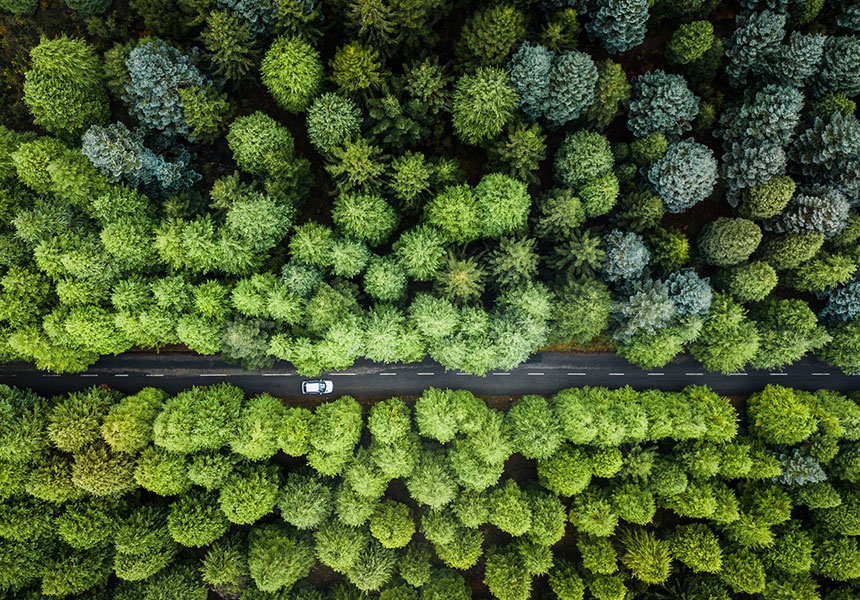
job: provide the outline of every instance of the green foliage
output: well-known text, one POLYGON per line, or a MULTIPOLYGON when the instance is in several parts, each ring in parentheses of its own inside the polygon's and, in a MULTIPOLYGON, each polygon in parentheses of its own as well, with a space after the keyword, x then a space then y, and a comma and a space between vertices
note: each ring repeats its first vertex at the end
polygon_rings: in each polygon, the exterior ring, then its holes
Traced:
POLYGON ((524 14, 513 5, 504 3, 479 9, 468 18, 461 32, 456 50, 459 60, 469 67, 501 67, 526 34, 526 19, 524 14))
POLYGON ((268 49, 261 63, 261 80, 279 105, 290 112, 302 112, 307 109, 320 87, 323 69, 319 54, 305 39, 297 36, 283 36, 276 39, 268 49))
POLYGON ((261 464, 245 464, 238 467, 234 473, 229 477, 220 489, 219 500, 221 510, 230 522, 238 524, 250 524, 255 522, 272 511, 276 503, 279 485, 279 477, 277 469, 269 465, 261 464))
POLYGON ((382 197, 377 195, 351 192, 341 194, 336 198, 332 212, 332 218, 336 226, 346 235, 366 242, 372 246, 378 246, 387 240, 390 236, 397 224, 397 216, 393 210, 382 197))
POLYGON ((501 69, 493 67, 481 67, 472 74, 463 74, 456 83, 452 97, 452 117, 454 129, 457 135, 466 144, 480 144, 488 141, 502 132, 505 126, 512 118, 519 98, 510 85, 508 74, 501 69))
POLYGON ((194 489, 184 494, 170 505, 167 521, 171 537, 178 543, 184 546, 198 547, 207 546, 225 534, 230 524, 218 506, 218 498, 215 493, 194 489))
POLYGON ((208 388, 193 388, 177 395, 165 402, 164 408, 156 418, 153 424, 153 435, 155 444, 173 452, 189 453, 207 449, 217 449, 228 444, 234 435, 240 415, 243 394, 241 390, 228 384, 224 384, 208 388))
POLYGON ((34 122, 54 134, 67 134, 73 138, 78 136, 91 125, 106 123, 109 115, 108 99, 103 68, 93 48, 83 40, 68 38, 64 35, 52 40, 44 39, 31 52, 31 69, 26 73, 24 85, 24 101, 33 116, 34 122))
POLYGON ((763 391, 751 396, 748 402, 749 427, 752 433, 768 443, 777 444, 796 444, 808 438, 817 428, 813 407, 807 394, 769 385, 763 391))
MULTIPOLYGON (((0 458, 0 475, 5 495, 0 503, 0 581, 14 590, 33 583, 60 593, 97 593, 113 571, 124 594, 138 585, 154 598, 202 598, 205 585, 225 596, 289 593, 315 599, 320 594, 305 580, 318 560, 347 579, 330 590, 334 597, 350 598, 378 590, 380 598, 470 598, 462 578, 453 571, 432 569, 430 547, 447 567, 471 571, 481 560, 487 524, 514 538, 506 547, 490 546, 482 574, 495 598, 528 598, 535 576, 549 574, 549 586, 560 597, 583 598, 585 586, 598 598, 614 598, 641 585, 681 586, 694 592, 727 588, 743 594, 782 594, 791 589, 807 590, 807 580, 828 585, 856 577, 858 495, 846 485, 859 481, 860 410, 853 399, 833 392, 809 393, 771 386, 749 398, 741 436, 733 404, 701 386, 670 392, 573 388, 550 399, 527 395, 514 402, 505 415, 466 392, 430 389, 415 403, 415 434, 409 404, 395 397, 372 405, 365 437, 359 404, 347 396, 321 405, 311 412, 262 395, 240 402, 231 440, 190 454, 165 451, 169 437, 187 438, 183 428, 160 431, 161 447, 149 445, 145 430, 168 412, 175 420, 176 401, 233 391, 223 386, 193 389, 170 398, 152 388, 128 397, 96 388, 60 399, 36 426, 69 445, 73 413, 86 425, 86 408, 100 407, 85 430, 93 438, 71 456, 44 446, 54 444, 45 432, 35 451, 55 457, 43 466, 0 458), (537 458, 537 482, 503 474, 510 453, 537 458), (568 519, 575 529, 582 570, 576 570, 552 548, 564 539, 568 519), (270 458, 279 445, 308 462, 284 469, 270 458), (653 527, 658 505, 685 520, 663 530, 653 527), (127 430, 126 450, 112 451, 100 438, 104 431, 121 447, 127 430), (804 480, 807 458, 821 474, 804 480), (137 494, 129 483, 132 475, 147 492, 137 494), (423 541, 414 539, 418 513, 423 541), (63 552, 49 550, 56 535, 63 552), (280 515, 256 523, 278 507, 280 515), (102 497, 74 492, 77 486, 102 497), (685 570, 672 569, 676 558, 685 570)), ((9 427, 32 431, 26 407, 49 407, 34 396, 0 389, 4 405, 0 441, 10 440, 9 427)), ((753 307, 758 323, 768 323, 762 311, 772 302, 753 307)), ((725 312, 725 296, 713 300, 725 312)))
POLYGON ((608 140, 602 135, 587 131, 579 131, 565 137, 554 159, 554 171, 556 179, 561 185, 568 187, 577 187, 588 181, 605 174, 611 170, 614 162, 608 140))
POLYGON ((329 153, 348 140, 358 136, 361 117, 361 112, 357 104, 351 100, 332 93, 326 93, 316 98, 308 110, 306 119, 309 140, 319 152, 324 154, 329 153))
POLYGON ((331 151, 331 163, 326 165, 326 169, 336 181, 339 190, 346 192, 356 190, 374 190, 380 187, 381 178, 386 168, 385 163, 386 157, 381 154, 381 149, 373 145, 364 138, 358 137, 353 140, 346 140, 342 145, 335 148, 331 151))
POLYGON ((361 44, 351 43, 338 48, 330 63, 332 74, 332 80, 343 94, 351 97, 380 87, 386 76, 377 51, 361 44))
POLYGON ((698 242, 698 248, 703 260, 710 264, 718 266, 731 266, 745 261, 757 248, 761 240, 761 229, 754 223, 746 219, 721 217, 705 226, 699 235, 698 242))
POLYGON ((682 65, 688 65, 701 59, 711 49, 715 41, 713 25, 707 21, 695 21, 680 25, 673 35, 667 47, 667 58, 672 62, 682 65))
POLYGON ((729 294, 741 302, 751 302, 763 300, 773 289, 777 285, 778 277, 772 266, 759 260, 732 266, 716 275, 715 281, 729 294))
POLYGON ((754 324, 747 319, 743 307, 726 295, 717 292, 710 307, 706 321, 699 336, 690 346, 691 354, 704 365, 707 369, 726 373, 741 369, 758 351, 760 339, 759 334, 754 324))
POLYGON ((594 102, 586 110, 583 115, 584 121, 591 124, 596 130, 601 131, 611 123, 620 111, 620 103, 630 98, 631 86, 621 65, 611 60, 607 59, 596 63, 598 76, 594 91, 594 102))
POLYGON ((385 500, 379 504, 374 513, 370 518, 369 526, 371 534, 386 548, 398 548, 405 547, 412 538, 415 531, 415 525, 409 507, 396 501, 385 500))

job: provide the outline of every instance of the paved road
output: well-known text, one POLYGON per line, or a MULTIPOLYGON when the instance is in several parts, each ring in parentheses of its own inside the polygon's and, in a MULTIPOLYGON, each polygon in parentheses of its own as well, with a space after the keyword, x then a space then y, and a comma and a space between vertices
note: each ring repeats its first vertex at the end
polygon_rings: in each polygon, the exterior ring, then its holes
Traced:
MULTIPOLYGON (((510 372, 492 372, 482 377, 446 370, 434 361, 405 364, 380 364, 361 361, 347 371, 330 373, 324 376, 334 381, 335 395, 346 394, 368 398, 419 394, 428 387, 465 388, 482 395, 551 394, 565 388, 590 385, 614 388, 629 385, 636 389, 658 388, 664 390, 679 390, 690 384, 707 385, 722 394, 749 394, 771 383, 803 389, 860 390, 860 377, 847 376, 838 369, 811 359, 805 359, 781 371, 752 371, 729 374, 707 372, 689 356, 681 355, 665 367, 648 371, 636 367, 616 355, 607 353, 578 354, 544 353, 534 355, 528 362, 510 372)), ((232 383, 252 394, 266 392, 283 397, 299 396, 302 378, 288 363, 277 364, 274 368, 257 371, 244 371, 215 357, 168 354, 128 354, 102 359, 85 373, 53 375, 24 364, 0 364, 0 383, 30 388, 41 394, 61 393, 101 384, 129 393, 148 386, 162 388, 172 394, 195 385, 208 385, 224 381, 232 383)))

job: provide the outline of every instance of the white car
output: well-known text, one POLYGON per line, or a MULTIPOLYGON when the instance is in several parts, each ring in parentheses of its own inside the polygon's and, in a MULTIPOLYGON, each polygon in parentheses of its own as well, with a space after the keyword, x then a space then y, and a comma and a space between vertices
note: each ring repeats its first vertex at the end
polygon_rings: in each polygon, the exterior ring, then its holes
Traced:
POLYGON ((306 395, 323 395, 332 393, 333 389, 333 383, 331 380, 313 379, 302 382, 302 393, 306 395))

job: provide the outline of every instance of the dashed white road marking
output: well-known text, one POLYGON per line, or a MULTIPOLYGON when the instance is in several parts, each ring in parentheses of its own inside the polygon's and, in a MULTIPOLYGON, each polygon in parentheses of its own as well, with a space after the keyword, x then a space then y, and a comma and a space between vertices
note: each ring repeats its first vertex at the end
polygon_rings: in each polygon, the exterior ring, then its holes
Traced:
POLYGON ((705 374, 701 372, 688 372, 684 374, 687 376, 702 376, 705 374))
POLYGON ((455 375, 460 376, 471 376, 473 375, 469 373, 465 373, 460 372, 456 373, 455 374, 455 375))
POLYGON ((527 375, 530 376, 542 376, 545 374, 542 372, 528 372, 527 375))
POLYGON ((828 376, 831 374, 828 372, 814 372, 810 374, 813 376, 828 376))
POLYGON ((262 373, 261 375, 264 377, 286 377, 293 376, 293 374, 289 373, 262 373))
POLYGON ((229 376, 225 373, 215 373, 211 374, 207 373, 200 373, 199 376, 204 377, 226 377, 229 376))
POLYGON ((419 376, 432 376, 436 374, 432 372, 431 372, 420 372, 416 374, 419 376))
POLYGON ((358 373, 343 372, 341 373, 330 373, 327 375, 334 376, 356 376, 357 374, 358 373))
POLYGON ((772 376, 785 376, 789 375, 787 373, 779 372, 770 372, 769 375, 772 376))
POLYGON ((623 376, 626 374, 622 372, 611 372, 607 374, 610 376, 623 376))
POLYGON ((398 374, 394 372, 389 372, 387 373, 379 373, 380 376, 395 376, 398 374))
POLYGON ((149 373, 145 375, 147 376, 145 377, 162 377, 165 375, 158 373, 149 373))
POLYGON ((115 374, 116 377, 128 377, 128 374, 115 374))
POLYGON ((82 374, 79 376, 84 377, 98 377, 98 374, 82 374))
POLYGON ((509 372, 495 372, 490 374, 493 374, 491 375, 506 376, 511 375, 511 373, 509 372))
POLYGON ((747 376, 748 374, 749 373, 740 372, 737 372, 733 373, 729 373, 726 375, 731 376, 747 376))
POLYGON ((567 372, 566 374, 569 376, 585 376, 586 374, 587 373, 573 372, 567 372))
POLYGON ((666 374, 662 372, 650 372, 646 374, 649 376, 663 376, 666 374))

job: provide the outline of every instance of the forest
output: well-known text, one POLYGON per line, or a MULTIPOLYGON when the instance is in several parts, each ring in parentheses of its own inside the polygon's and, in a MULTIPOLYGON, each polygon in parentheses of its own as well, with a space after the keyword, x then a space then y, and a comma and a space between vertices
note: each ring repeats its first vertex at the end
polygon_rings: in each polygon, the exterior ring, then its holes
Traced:
POLYGON ((537 350, 612 350, 644 369, 663 365, 688 351, 708 370, 779 369, 810 353, 847 372, 860 372, 860 130, 855 107, 860 88, 860 8, 851 0, 524 0, 481 2, 423 0, 0 0, 0 60, 5 84, 0 94, 0 361, 26 361, 53 372, 82 371, 103 355, 152 350, 216 354, 254 370, 286 359, 306 376, 349 367, 359 357, 385 363, 435 359, 446 368, 477 374, 515 367, 537 350))
POLYGON ((860 592, 860 393, 804 392, 771 385, 745 399, 723 397, 700 385, 673 392, 577 387, 548 398, 534 395, 489 403, 464 390, 429 389, 417 399, 390 398, 364 406, 348 395, 311 407, 288 405, 267 394, 248 397, 237 386, 221 385, 191 388, 172 397, 154 387, 126 396, 102 386, 47 399, 21 388, 0 388, 0 598, 94 600, 456 600, 491 598, 498 600, 734 600, 857 600, 860 592))

